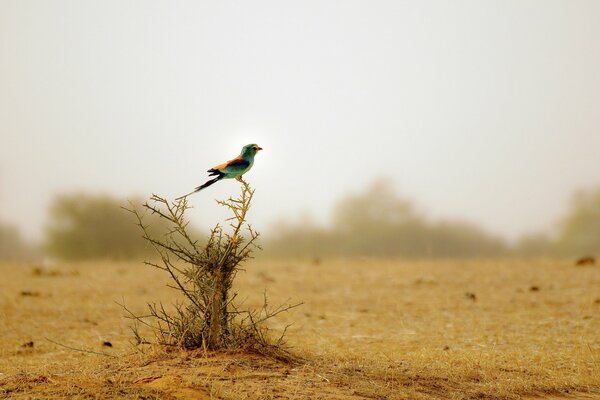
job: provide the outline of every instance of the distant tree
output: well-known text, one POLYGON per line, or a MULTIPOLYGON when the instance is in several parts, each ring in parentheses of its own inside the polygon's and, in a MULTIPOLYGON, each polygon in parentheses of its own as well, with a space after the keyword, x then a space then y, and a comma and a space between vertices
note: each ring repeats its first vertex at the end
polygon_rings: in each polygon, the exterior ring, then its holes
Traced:
POLYGON ((524 235, 516 243, 513 250, 514 254, 521 257, 531 257, 552 256, 557 253, 556 242, 547 235, 542 233, 534 233, 532 234, 524 235))
POLYGON ((14 226, 0 223, 0 261, 11 261, 20 260, 34 256, 32 249, 22 238, 18 229, 14 226))
POLYGON ((462 221, 446 221, 433 224, 430 228, 428 236, 430 246, 430 256, 435 257, 450 257, 454 258, 469 257, 492 257, 504 255, 508 254, 508 247, 502 239, 486 232, 479 227, 462 221))
MULTIPOLYGON (((49 209, 49 221, 46 231, 46 248, 49 253, 57 257, 65 259, 129 258, 150 253, 152 250, 142 239, 133 217, 120 207, 129 204, 124 200, 117 199, 104 195, 88 195, 79 193, 62 195, 55 198, 49 209)), ((164 229, 164 223, 159 219, 150 217, 148 221, 152 228, 164 229)))
POLYGON ((573 197, 570 210, 566 217, 561 222, 561 228, 557 244, 558 249, 563 255, 572 256, 578 256, 590 254, 600 254, 600 188, 587 191, 578 191, 573 197))
POLYGON ((410 202, 397 196, 384 181, 380 180, 374 183, 363 192, 355 195, 348 196, 336 205, 333 214, 332 234, 338 244, 337 249, 341 255, 358 256, 414 256, 427 252, 426 233, 427 228, 424 219, 419 216, 410 202))
POLYGON ((487 233, 475 226, 461 222, 449 222, 431 223, 418 213, 412 203, 396 195, 385 182, 379 180, 362 193, 349 196, 335 206, 331 227, 325 229, 307 225, 281 225, 274 239, 266 248, 277 249, 270 254, 282 256, 288 255, 297 256, 367 256, 390 257, 486 257, 506 254, 508 248, 502 240, 487 233))
POLYGON ((333 224, 336 230, 343 232, 347 232, 369 230, 386 225, 392 226, 418 224, 423 223, 422 218, 417 215, 412 204, 408 201, 397 196, 389 186, 383 181, 379 180, 374 183, 362 193, 345 197, 342 201, 337 204, 333 213, 333 224))
POLYGON ((276 232, 269 241, 269 245, 265 247, 264 251, 267 256, 283 257, 330 256, 338 253, 337 244, 329 231, 329 230, 316 226, 309 221, 299 224, 292 224, 281 221, 272 227, 271 231, 276 232))

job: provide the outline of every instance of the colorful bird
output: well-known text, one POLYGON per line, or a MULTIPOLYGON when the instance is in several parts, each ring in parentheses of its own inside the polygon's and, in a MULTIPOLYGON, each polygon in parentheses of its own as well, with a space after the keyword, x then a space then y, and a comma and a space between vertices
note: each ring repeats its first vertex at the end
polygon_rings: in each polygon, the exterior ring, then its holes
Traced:
POLYGON ((254 162, 254 157, 258 151, 262 150, 262 148, 256 144, 249 144, 244 146, 239 156, 225 163, 216 166, 208 170, 209 176, 216 176, 214 178, 197 187, 189 193, 176 199, 179 200, 199 191, 213 184, 222 179, 227 179, 234 178, 241 180, 242 175, 250 170, 254 162))

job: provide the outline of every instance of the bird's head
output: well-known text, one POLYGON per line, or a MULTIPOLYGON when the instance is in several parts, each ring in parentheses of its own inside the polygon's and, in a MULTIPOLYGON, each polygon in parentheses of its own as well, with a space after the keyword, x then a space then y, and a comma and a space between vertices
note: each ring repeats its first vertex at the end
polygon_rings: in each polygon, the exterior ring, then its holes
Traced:
POLYGON ((249 144, 245 146, 244 146, 241 152, 240 156, 243 157, 253 157, 258 151, 262 150, 262 148, 256 144, 249 144))

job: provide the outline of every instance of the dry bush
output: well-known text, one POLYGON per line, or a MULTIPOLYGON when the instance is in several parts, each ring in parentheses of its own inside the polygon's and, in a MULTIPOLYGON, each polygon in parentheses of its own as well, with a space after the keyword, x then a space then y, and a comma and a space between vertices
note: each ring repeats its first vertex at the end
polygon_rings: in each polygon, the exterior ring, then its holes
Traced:
POLYGON ((246 220, 254 192, 246 182, 241 181, 241 193, 239 197, 216 202, 231 211, 232 217, 227 220, 229 229, 219 224, 212 229, 205 243, 191 237, 187 229, 189 222, 185 218, 185 212, 189 207, 186 198, 174 203, 156 195, 143 205, 145 213, 132 206, 128 211, 136 216, 145 240, 151 244, 160 258, 159 262, 146 261, 145 264, 166 272, 171 280, 170 286, 182 294, 184 300, 173 305, 173 309, 168 309, 161 303, 148 303, 149 314, 139 316, 124 307, 135 323, 133 329, 137 343, 151 343, 142 337, 138 328, 140 324, 152 328, 159 344, 182 347, 186 349, 202 348, 211 350, 226 349, 246 349, 281 359, 292 360, 291 354, 282 347, 285 332, 277 339, 272 339, 265 321, 300 304, 284 305, 270 309, 265 295, 262 307, 256 310, 243 310, 234 303, 237 293, 232 293, 232 284, 241 266, 252 257, 253 251, 260 248, 256 242, 259 235, 246 220), (143 220, 148 212, 167 222, 169 227, 163 235, 152 234, 143 220))

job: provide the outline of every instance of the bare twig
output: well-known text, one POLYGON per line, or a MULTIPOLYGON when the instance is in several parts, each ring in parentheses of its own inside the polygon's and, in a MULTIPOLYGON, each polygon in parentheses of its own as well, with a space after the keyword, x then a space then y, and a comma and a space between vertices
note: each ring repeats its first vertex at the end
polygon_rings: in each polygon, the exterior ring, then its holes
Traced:
POLYGON ((92 354, 105 356, 107 357, 118 358, 117 356, 102 352, 98 352, 90 350, 76 348, 60 343, 48 338, 49 337, 44 337, 46 340, 52 343, 67 349, 80 352, 92 354))

